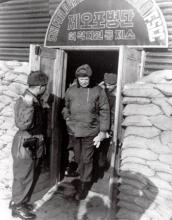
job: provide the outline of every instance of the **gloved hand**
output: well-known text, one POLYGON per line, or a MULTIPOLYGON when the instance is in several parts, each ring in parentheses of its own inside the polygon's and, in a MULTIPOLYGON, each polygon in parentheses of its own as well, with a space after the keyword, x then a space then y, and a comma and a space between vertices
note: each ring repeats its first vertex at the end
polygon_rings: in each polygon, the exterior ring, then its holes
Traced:
POLYGON ((92 144, 96 146, 96 148, 99 148, 100 144, 100 142, 106 138, 109 138, 109 136, 108 132, 104 132, 100 131, 98 135, 93 139, 94 144, 92 144))

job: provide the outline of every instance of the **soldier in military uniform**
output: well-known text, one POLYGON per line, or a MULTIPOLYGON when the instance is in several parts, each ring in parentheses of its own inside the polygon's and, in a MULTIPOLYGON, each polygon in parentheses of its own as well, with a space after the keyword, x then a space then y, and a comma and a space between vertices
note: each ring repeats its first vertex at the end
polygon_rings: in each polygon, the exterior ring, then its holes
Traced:
POLYGON ((108 132, 110 136, 106 139, 102 141, 100 148, 98 149, 99 153, 99 157, 98 161, 99 167, 102 167, 103 169, 108 167, 110 163, 112 151, 112 143, 111 145, 113 133, 114 127, 115 106, 116 98, 116 94, 117 78, 117 74, 115 73, 106 73, 105 72, 103 81, 98 85, 102 88, 103 88, 107 96, 109 104, 110 112, 110 128, 108 132))
POLYGON ((12 145, 13 169, 12 199, 9 206, 12 210, 12 217, 18 217, 22 219, 33 219, 37 216, 32 212, 33 208, 33 205, 28 203, 30 199, 35 176, 37 172, 43 152, 44 148, 44 140, 43 133, 44 127, 43 108, 40 101, 40 97, 44 94, 48 82, 48 78, 46 74, 39 71, 35 71, 30 73, 28 77, 28 88, 23 95, 19 97, 15 104, 14 108, 15 118, 15 123, 18 129, 18 130, 14 137, 12 145))

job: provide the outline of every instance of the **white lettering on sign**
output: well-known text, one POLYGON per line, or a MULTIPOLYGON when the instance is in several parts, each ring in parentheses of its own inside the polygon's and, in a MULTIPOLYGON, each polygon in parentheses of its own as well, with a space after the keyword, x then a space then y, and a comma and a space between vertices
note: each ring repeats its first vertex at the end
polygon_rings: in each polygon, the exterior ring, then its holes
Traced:
POLYGON ((132 40, 136 39, 135 33, 134 33, 132 29, 128 29, 127 31, 125 30, 101 30, 83 31, 73 31, 68 33, 68 40, 72 41, 76 41, 78 40, 82 41, 89 40, 93 41, 98 40, 132 40))
MULTIPOLYGON (((125 8, 124 6, 119 8, 117 4, 112 6, 111 8, 109 4, 107 11, 103 7, 99 11, 94 8, 94 4, 98 4, 98 0, 93 0, 90 6, 91 7, 89 10, 89 4, 84 7, 84 0, 63 0, 59 6, 53 17, 49 26, 48 31, 46 36, 46 40, 50 42, 59 42, 58 36, 65 37, 65 40, 76 42, 79 41, 79 43, 83 41, 100 41, 104 40, 110 45, 109 41, 118 40, 122 40, 126 42, 118 42, 123 44, 132 43, 138 40, 139 44, 141 40, 141 45, 148 41, 148 45, 168 45, 168 34, 164 19, 160 10, 156 5, 154 0, 125 0, 133 7, 129 8, 125 8), (140 33, 139 32, 138 27, 143 28, 138 25, 139 20, 143 24, 145 21, 144 28, 144 36, 139 40, 140 33), (80 4, 83 3, 75 10, 72 10, 80 4), (136 35, 138 32, 138 39, 136 39, 136 35), (138 15, 140 17, 137 22, 138 15)), ((113 3, 115 4, 115 0, 113 3)))
POLYGON ((74 7, 75 7, 80 3, 84 1, 85 0, 64 0, 61 6, 55 15, 52 20, 52 24, 49 29, 48 35, 47 36, 47 40, 52 42, 56 42, 57 41, 58 33, 59 35, 59 30, 62 24, 66 17, 74 7))
POLYGON ((82 41, 89 40, 93 41, 96 40, 108 40, 106 41, 115 40, 132 40, 136 39, 135 33, 132 29, 134 25, 133 20, 135 15, 133 10, 131 9, 129 10, 117 10, 103 11, 87 12, 69 15, 68 18, 68 25, 67 30, 69 31, 68 36, 68 40, 72 41, 76 41, 78 40, 82 41))
POLYGON ((51 26, 49 32, 47 39, 50 41, 56 42, 58 35, 59 31, 60 30, 55 27, 51 26))
POLYGON ((149 40, 152 42, 156 41, 158 39, 162 40, 163 38, 164 40, 165 36, 163 25, 161 19, 159 17, 158 11, 153 8, 152 9, 149 13, 148 12, 144 18, 145 21, 148 29, 149 35, 149 40))
POLYGON ((80 29, 78 30, 85 29, 103 29, 108 28, 106 29, 125 28, 130 28, 134 26, 133 21, 135 15, 133 10, 131 9, 129 10, 121 10, 101 11, 95 11, 94 13, 88 12, 86 12, 82 14, 78 13, 79 14, 73 14, 68 16, 68 26, 67 30, 75 30, 80 29))

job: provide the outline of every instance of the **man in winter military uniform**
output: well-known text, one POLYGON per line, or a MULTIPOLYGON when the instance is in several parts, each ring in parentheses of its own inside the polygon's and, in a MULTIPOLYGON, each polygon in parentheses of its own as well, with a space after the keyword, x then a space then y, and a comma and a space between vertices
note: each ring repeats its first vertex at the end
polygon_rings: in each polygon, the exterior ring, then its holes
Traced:
POLYGON ((84 199, 88 192, 90 184, 92 180, 93 170, 93 157, 95 146, 96 145, 105 138, 106 133, 109 129, 109 116, 110 118, 109 107, 107 97, 103 89, 98 86, 94 85, 91 78, 92 74, 92 68, 87 64, 85 64, 79 67, 78 67, 75 73, 76 79, 76 83, 69 87, 65 95, 65 106, 62 112, 67 125, 69 135, 73 143, 75 159, 78 164, 78 170, 80 175, 80 179, 81 183, 78 191, 75 197, 77 200, 84 199))
MULTIPOLYGON (((106 73, 105 72, 103 81, 98 85, 102 88, 103 88, 107 96, 109 104, 110 112, 110 127, 109 132, 110 136, 109 137, 113 135, 114 123, 115 108, 116 96, 116 90, 117 78, 117 74, 113 73, 106 73)), ((100 148, 98 149, 99 153, 99 157, 98 161, 99 167, 106 168, 108 164, 109 163, 110 163, 112 148, 111 150, 112 146, 110 143, 111 142, 111 138, 107 138, 109 139, 105 139, 101 144, 100 148)))
POLYGON ((18 129, 18 130, 14 137, 12 145, 13 169, 13 177, 12 194, 12 198, 9 206, 12 210, 12 216, 21 218, 22 219, 33 219, 37 216, 33 213, 32 214, 33 205, 28 203, 30 199, 33 185, 36 173, 43 153, 44 147, 44 139, 43 134, 44 126, 43 109, 40 101, 40 97, 44 94, 48 82, 48 78, 45 73, 38 71, 29 73, 31 74, 28 77, 28 88, 23 95, 19 97, 15 104, 14 108, 15 118, 15 123, 18 129))

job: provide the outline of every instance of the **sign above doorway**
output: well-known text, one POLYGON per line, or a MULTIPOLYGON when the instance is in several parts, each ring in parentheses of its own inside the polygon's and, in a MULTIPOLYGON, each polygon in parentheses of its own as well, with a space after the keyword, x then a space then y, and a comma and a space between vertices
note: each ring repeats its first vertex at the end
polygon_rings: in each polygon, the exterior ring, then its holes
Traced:
POLYGON ((165 20, 161 11, 154 0, 63 0, 57 8, 49 24, 45 39, 45 46, 50 47, 73 47, 96 46, 109 46, 107 47, 125 45, 135 47, 168 47, 168 34, 165 20))

